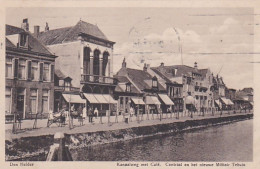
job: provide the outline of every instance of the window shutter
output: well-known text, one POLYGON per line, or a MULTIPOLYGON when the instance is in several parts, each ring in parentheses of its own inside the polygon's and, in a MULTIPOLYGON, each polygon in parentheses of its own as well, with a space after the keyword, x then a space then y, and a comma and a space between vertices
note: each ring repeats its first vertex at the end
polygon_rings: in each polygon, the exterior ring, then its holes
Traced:
POLYGON ((39 81, 43 81, 43 63, 41 61, 39 64, 39 81))
POLYGON ((51 82, 54 82, 54 65, 51 64, 50 73, 50 74, 51 80, 50 78, 51 82))
POLYGON ((27 63, 27 80, 31 80, 31 74, 32 64, 31 60, 28 60, 27 63))
POLYGON ((17 58, 13 59, 13 76, 14 78, 18 78, 18 72, 19 60, 20 59, 17 58))

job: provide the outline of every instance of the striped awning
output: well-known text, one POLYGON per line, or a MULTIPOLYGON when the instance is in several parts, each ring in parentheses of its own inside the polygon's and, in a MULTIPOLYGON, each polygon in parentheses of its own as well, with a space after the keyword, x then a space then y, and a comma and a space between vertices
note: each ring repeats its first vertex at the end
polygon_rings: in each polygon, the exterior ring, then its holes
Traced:
POLYGON ((185 99, 185 104, 195 104, 195 99, 191 96, 187 96, 185 99))
POLYGON ((71 103, 86 103, 86 100, 81 98, 79 95, 69 94, 62 94, 62 95, 66 102, 71 103))
POLYGON ((160 102, 156 96, 146 96, 146 104, 160 105, 161 103, 160 102))
POLYGON ((88 93, 84 93, 84 95, 89 102, 93 104, 95 104, 96 102, 96 104, 100 102, 95 98, 96 97, 92 94, 88 93))
POLYGON ((169 105, 174 105, 174 104, 170 98, 165 94, 158 94, 161 99, 164 103, 164 104, 169 105))
POLYGON ((144 101, 141 99, 143 98, 133 97, 130 99, 135 103, 133 104, 139 105, 137 104, 141 105, 145 105, 144 101))
POLYGON ((118 102, 116 100, 115 101, 111 95, 103 95, 103 96, 107 101, 107 103, 112 104, 117 104, 118 102))

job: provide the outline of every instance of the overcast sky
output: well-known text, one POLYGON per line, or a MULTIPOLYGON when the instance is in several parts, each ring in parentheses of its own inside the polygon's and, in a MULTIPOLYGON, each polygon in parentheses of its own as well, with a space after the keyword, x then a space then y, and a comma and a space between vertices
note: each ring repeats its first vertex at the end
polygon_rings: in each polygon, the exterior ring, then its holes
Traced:
POLYGON ((254 26, 253 9, 249 8, 8 8, 6 18, 6 23, 12 25, 20 27, 23 18, 29 18, 30 30, 33 31, 33 25, 39 25, 43 31, 46 22, 48 22, 50 29, 54 29, 69 26, 75 25, 80 19, 93 24, 97 24, 109 40, 116 42, 114 49, 114 69, 115 73, 121 66, 121 62, 125 56, 129 67, 142 69, 143 63, 148 63, 152 66, 158 66, 162 61, 167 65, 173 65, 182 64, 192 66, 196 60, 199 68, 210 68, 213 73, 222 76, 227 87, 239 89, 253 86, 253 63, 249 63, 253 61, 254 26))

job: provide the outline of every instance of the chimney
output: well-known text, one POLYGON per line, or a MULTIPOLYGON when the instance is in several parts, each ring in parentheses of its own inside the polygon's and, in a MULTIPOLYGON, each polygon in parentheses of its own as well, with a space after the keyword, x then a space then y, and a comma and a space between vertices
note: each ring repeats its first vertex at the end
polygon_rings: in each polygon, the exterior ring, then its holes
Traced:
POLYGON ((197 69, 198 68, 197 63, 196 61, 194 64, 194 68, 197 69))
POLYGON ((164 66, 164 63, 162 61, 160 66, 164 66))
POLYGON ((25 30, 25 31, 29 31, 29 27, 28 18, 24 18, 26 19, 23 19, 23 21, 21 25, 21 28, 25 30))
POLYGON ((147 66, 145 62, 144 64, 143 71, 146 72, 147 72, 147 66))
POLYGON ((34 34, 37 38, 38 37, 40 30, 40 26, 36 25, 35 27, 34 25, 34 34))
POLYGON ((45 32, 49 31, 49 27, 47 22, 46 21, 45 32))
POLYGON ((124 57, 122 64, 122 68, 126 68, 126 62, 124 57))

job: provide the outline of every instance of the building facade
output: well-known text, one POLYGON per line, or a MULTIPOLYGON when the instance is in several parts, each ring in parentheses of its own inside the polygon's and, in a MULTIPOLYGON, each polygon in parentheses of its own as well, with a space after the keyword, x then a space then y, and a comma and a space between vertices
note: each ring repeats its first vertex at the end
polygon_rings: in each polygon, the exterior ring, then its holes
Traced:
POLYGON ((174 102, 176 106, 178 111, 187 110, 194 111, 194 109, 197 111, 211 111, 214 107, 212 87, 213 83, 213 78, 211 73, 209 69, 198 69, 197 63, 195 61, 194 67, 191 67, 184 65, 164 66, 163 62, 159 67, 152 67, 151 70, 161 77, 166 81, 168 94, 174 102))
POLYGON ((137 98, 134 100, 132 99, 133 102, 136 108, 136 114, 147 114, 145 113, 154 114, 158 114, 162 112, 165 113, 167 108, 175 104, 168 98, 166 91, 166 88, 160 83, 160 79, 159 79, 155 76, 151 75, 148 71, 148 68, 146 64, 143 68, 143 70, 127 68, 126 63, 124 58, 122 65, 122 68, 117 72, 117 76, 122 76, 127 78, 131 84, 135 87, 142 97, 137 98))
POLYGON ((33 35, 36 37, 52 51, 59 56, 55 63, 56 68, 60 70, 66 76, 70 77, 74 81, 71 81, 71 85, 76 88, 79 88, 79 94, 88 101, 86 104, 103 112, 99 114, 105 114, 111 107, 109 102, 113 102, 115 105, 115 100, 111 96, 116 86, 117 82, 113 77, 112 71, 113 49, 114 42, 110 41, 97 26, 80 20, 76 25, 69 27, 50 30, 50 29, 47 23, 46 26, 45 31, 41 32, 37 30, 33 35))
POLYGON ((17 113, 23 118, 34 118, 37 114, 41 114, 41 116, 46 116, 51 108, 53 110, 54 90, 54 79, 55 59, 57 57, 53 54, 32 35, 29 31, 29 24, 27 19, 24 19, 21 28, 15 27, 10 25, 6 25, 6 72, 5 76, 6 81, 5 104, 5 111, 6 115, 10 114, 17 113))

